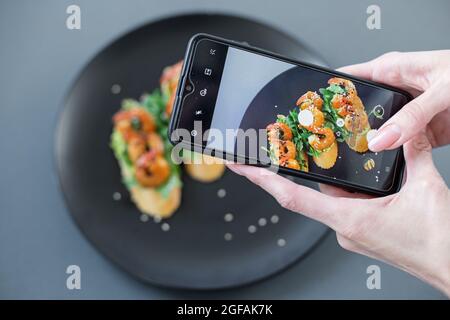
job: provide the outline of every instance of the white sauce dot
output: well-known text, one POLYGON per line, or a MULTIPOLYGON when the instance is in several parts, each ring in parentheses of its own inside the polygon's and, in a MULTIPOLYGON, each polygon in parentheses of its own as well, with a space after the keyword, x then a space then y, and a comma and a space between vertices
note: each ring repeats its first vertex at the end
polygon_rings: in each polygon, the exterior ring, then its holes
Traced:
POLYGON ((267 220, 264 218, 260 218, 258 221, 258 225, 261 226, 261 227, 266 225, 267 224, 267 220))
POLYGON ((118 84, 113 84, 111 87, 111 93, 114 94, 119 94, 121 91, 121 86, 118 84))
POLYGON ((279 222, 279 218, 278 215, 273 215, 270 219, 270 221, 274 224, 278 223, 279 222))
POLYGON ((343 119, 341 118, 340 118, 336 120, 336 125, 339 127, 343 127, 345 123, 343 119))
POLYGON ((217 196, 220 198, 224 198, 226 195, 226 190, 224 189, 219 189, 217 192, 217 196))
POLYGON ((303 109, 305 110, 300 111, 298 115, 298 119, 299 123, 303 126, 308 126, 312 125, 313 121, 313 115, 311 111, 307 109, 303 109))
POLYGON ((254 234, 257 230, 256 226, 252 225, 251 224, 248 228, 248 232, 253 234, 253 232, 254 234))
POLYGON ((121 200, 122 197, 120 193, 118 192, 114 192, 112 196, 113 200, 117 201, 121 200))
POLYGON ((170 230, 170 225, 167 223, 163 223, 161 226, 162 231, 166 232, 170 230))
POLYGON ((226 222, 230 222, 233 221, 234 217, 232 213, 228 213, 224 215, 224 219, 226 222))
POLYGON ((226 241, 231 241, 233 237, 234 236, 230 233, 225 233, 224 238, 226 241))
POLYGON ((160 223, 162 219, 160 218, 162 217, 155 216, 153 219, 155 223, 160 223))
POLYGON ((313 144, 314 142, 317 138, 318 137, 314 134, 311 134, 308 138, 308 142, 309 144, 313 144))
POLYGON ((277 241, 277 245, 280 247, 284 247, 286 244, 286 240, 284 239, 278 239, 277 241))
POLYGON ((141 214, 140 219, 141 222, 147 222, 149 220, 149 216, 146 214, 141 214))

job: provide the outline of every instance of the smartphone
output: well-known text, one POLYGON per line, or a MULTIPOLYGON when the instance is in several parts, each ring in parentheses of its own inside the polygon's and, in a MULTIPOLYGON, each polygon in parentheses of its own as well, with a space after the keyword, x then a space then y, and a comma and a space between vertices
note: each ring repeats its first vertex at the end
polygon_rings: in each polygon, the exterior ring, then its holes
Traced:
POLYGON ((352 191, 380 195, 387 195, 397 192, 401 185, 404 166, 402 148, 375 153, 368 150, 368 137, 412 98, 409 94, 398 89, 358 78, 318 66, 299 61, 241 43, 206 34, 197 34, 189 41, 175 99, 169 127, 169 139, 173 144, 221 158, 234 161, 244 161, 249 164, 275 167, 280 173, 342 187, 352 191))

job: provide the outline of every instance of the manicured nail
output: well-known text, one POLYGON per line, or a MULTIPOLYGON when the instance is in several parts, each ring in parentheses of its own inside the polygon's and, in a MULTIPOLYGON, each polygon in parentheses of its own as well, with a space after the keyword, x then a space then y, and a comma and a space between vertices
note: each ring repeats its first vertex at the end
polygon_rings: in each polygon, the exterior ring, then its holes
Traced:
POLYGON ((378 130, 375 136, 368 141, 368 146, 371 151, 376 152, 382 151, 391 146, 400 138, 401 134, 400 128, 395 124, 390 124, 378 130))

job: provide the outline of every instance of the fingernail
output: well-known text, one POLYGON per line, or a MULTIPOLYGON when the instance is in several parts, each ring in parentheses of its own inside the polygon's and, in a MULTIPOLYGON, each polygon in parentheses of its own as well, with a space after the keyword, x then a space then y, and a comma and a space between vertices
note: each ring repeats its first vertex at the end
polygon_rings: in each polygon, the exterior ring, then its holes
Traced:
POLYGON ((385 127, 381 128, 373 138, 368 141, 368 146, 371 151, 376 152, 382 151, 391 146, 400 138, 401 134, 400 128, 395 124, 390 124, 385 127))

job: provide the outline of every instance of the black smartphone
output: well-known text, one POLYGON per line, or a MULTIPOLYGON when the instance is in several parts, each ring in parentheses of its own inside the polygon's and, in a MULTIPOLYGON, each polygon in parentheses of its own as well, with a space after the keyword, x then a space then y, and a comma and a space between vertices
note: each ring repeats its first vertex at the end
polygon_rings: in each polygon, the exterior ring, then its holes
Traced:
POLYGON ((169 139, 173 144, 232 161, 242 160, 246 163, 276 167, 281 173, 342 187, 350 190, 378 195, 386 195, 396 192, 401 186, 404 164, 402 148, 375 153, 368 150, 368 137, 412 98, 409 94, 395 88, 361 79, 321 67, 298 61, 238 42, 206 34, 196 34, 189 42, 179 82, 169 129, 169 139))

